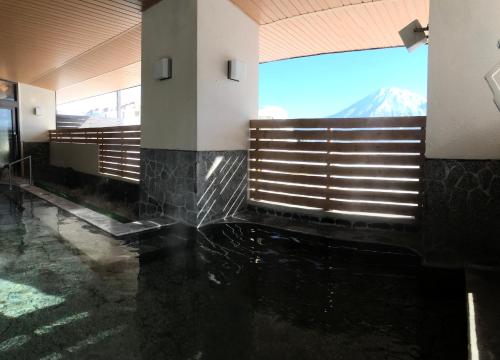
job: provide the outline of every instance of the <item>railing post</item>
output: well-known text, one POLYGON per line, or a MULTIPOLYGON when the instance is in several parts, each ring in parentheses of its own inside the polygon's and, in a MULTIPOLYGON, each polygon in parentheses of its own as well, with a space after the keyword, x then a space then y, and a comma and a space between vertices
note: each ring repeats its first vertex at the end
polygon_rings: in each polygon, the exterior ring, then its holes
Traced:
POLYGON ((33 185, 32 168, 32 157, 30 154, 29 159, 29 172, 30 180, 29 184, 32 185, 33 185))
POLYGON ((9 190, 12 191, 12 178, 11 169, 11 165, 10 163, 8 167, 9 173, 9 190))

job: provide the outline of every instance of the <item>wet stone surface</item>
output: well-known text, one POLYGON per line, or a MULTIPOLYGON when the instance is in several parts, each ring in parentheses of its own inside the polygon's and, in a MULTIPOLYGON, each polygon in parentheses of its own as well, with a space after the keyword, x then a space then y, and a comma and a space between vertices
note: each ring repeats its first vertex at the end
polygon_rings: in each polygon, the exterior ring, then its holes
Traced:
MULTIPOLYGON (((440 284, 428 286, 438 278, 433 271, 420 266, 421 259, 410 251, 386 245, 353 243, 311 236, 249 224, 214 224, 197 229, 181 225, 173 226, 160 232, 121 240, 114 239, 47 203, 30 195, 24 195, 21 213, 4 196, 0 201, 0 359, 229 359, 464 359, 463 288, 446 289, 447 297, 439 295, 440 284)), ((447 277, 442 283, 451 284, 447 277)))

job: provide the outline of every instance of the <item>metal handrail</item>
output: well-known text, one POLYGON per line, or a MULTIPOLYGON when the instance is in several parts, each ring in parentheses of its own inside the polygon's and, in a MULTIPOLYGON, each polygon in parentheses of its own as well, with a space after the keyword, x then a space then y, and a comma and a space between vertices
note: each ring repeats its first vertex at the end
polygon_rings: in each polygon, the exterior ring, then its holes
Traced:
POLYGON ((32 173, 32 156, 30 155, 7 164, 9 171, 9 190, 12 191, 12 166, 16 164, 25 161, 23 160, 29 159, 29 184, 32 185, 33 185, 32 173))

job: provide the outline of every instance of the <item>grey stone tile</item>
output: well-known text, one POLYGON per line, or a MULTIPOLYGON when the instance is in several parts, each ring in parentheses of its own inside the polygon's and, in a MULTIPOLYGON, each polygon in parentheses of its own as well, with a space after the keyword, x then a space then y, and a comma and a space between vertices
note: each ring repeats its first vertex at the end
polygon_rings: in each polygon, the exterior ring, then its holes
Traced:
POLYGON ((127 223, 122 223, 97 212, 65 199, 34 186, 30 185, 21 185, 22 189, 41 198, 100 229, 116 237, 120 237, 159 229, 177 222, 173 219, 165 217, 160 217, 156 219, 138 221, 127 223))
POLYGON ((141 182, 140 217, 146 219, 165 215, 192 226, 199 226, 226 218, 234 214, 245 205, 247 189, 247 151, 189 151, 150 149, 141 149, 141 182))

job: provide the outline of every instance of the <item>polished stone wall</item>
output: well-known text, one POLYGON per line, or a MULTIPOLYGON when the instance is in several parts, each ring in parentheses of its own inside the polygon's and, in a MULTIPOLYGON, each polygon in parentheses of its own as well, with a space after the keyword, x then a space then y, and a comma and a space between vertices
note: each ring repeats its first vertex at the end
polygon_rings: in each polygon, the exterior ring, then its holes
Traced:
POLYGON ((244 213, 245 217, 249 216, 266 217, 276 217, 285 218, 292 222, 296 221, 298 222, 311 224, 311 226, 328 224, 340 228, 352 230, 378 230, 393 231, 409 233, 418 233, 421 228, 419 224, 400 222, 392 222, 378 218, 365 217, 349 218, 348 216, 340 217, 331 214, 323 213, 318 214, 302 212, 292 208, 276 207, 269 205, 264 206, 254 202, 247 205, 244 213))
POLYGON ((246 195, 247 157, 247 151, 189 151, 158 149, 141 149, 141 181, 140 214, 141 218, 152 218, 167 215, 189 225, 197 226, 222 219, 235 213, 245 202, 246 195))
MULTIPOLYGON (((39 178, 49 172, 50 162, 50 158, 49 154, 50 150, 50 142, 23 142, 23 156, 32 156, 32 169, 34 178, 39 178)), ((28 164, 26 161, 25 166, 25 174, 28 175, 28 164)))
POLYGON ((444 259, 455 259, 457 263, 473 263, 490 264, 499 263, 500 257, 500 160, 464 160, 426 159, 424 173, 424 180, 425 190, 424 195, 423 236, 424 246, 427 257, 431 261, 440 262, 444 259))

